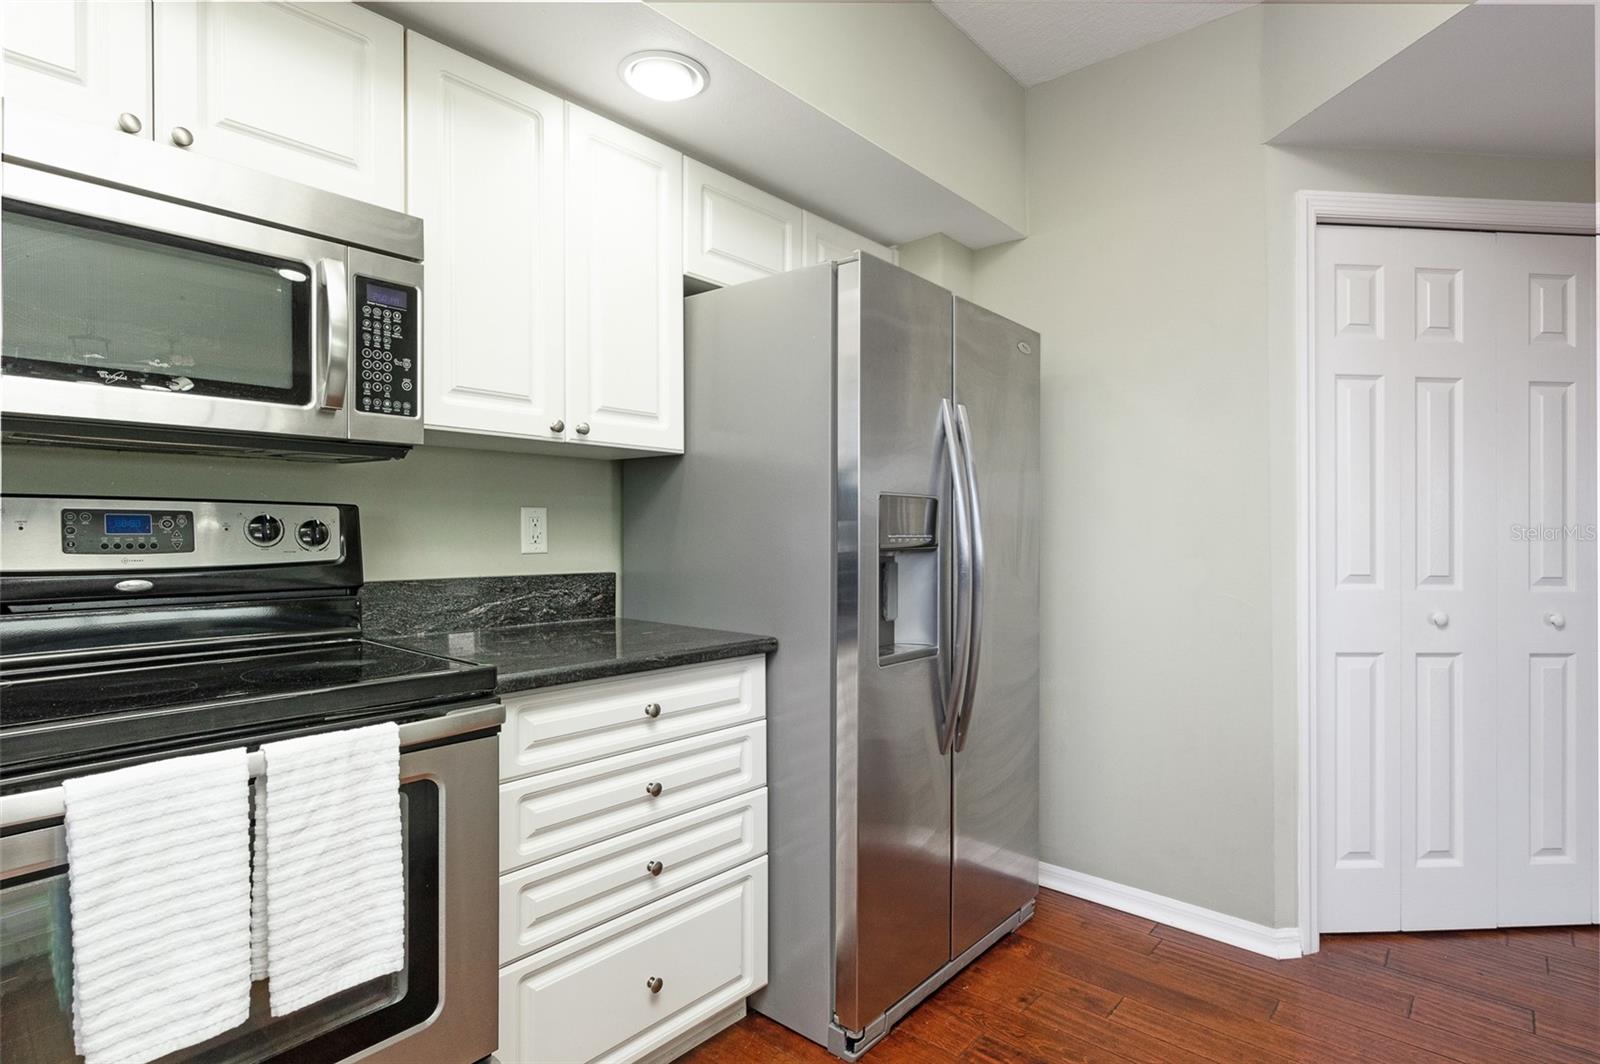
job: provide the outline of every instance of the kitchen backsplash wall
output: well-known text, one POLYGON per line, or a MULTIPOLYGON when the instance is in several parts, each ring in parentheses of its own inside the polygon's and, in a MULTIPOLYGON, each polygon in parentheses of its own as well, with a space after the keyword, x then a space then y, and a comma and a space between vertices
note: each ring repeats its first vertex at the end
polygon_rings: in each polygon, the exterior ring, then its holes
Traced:
POLYGON ((620 570, 620 472, 615 462, 423 446, 402 460, 353 464, 315 464, 263 459, 219 458, 8 445, 0 449, 0 490, 10 493, 278 500, 357 504, 361 511, 367 581, 548 573, 613 573, 620 570), (540 506, 548 509, 548 554, 521 554, 519 540, 519 507, 540 506))
POLYGON ((617 573, 597 572, 367 582, 360 596, 364 632, 372 637, 459 632, 553 622, 605 619, 615 616, 617 573))

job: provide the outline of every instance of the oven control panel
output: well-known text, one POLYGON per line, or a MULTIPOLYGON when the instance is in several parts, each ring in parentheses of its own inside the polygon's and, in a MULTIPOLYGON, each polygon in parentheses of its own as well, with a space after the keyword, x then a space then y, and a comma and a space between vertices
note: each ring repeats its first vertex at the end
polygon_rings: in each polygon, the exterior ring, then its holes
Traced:
POLYGON ((8 573, 92 571, 132 569, 180 569, 340 562, 347 553, 340 506, 324 504, 241 501, 151 500, 6 496, 0 499, 0 551, 8 573))
POLYGON ((357 275, 356 280, 356 348, 353 359, 356 403, 360 412, 413 418, 420 414, 417 316, 418 290, 413 287, 384 282, 357 275))
POLYGON ((61 548, 66 554, 140 555, 182 553, 191 553, 195 550, 194 513, 189 510, 128 509, 122 510, 85 507, 61 509, 60 514, 61 548))

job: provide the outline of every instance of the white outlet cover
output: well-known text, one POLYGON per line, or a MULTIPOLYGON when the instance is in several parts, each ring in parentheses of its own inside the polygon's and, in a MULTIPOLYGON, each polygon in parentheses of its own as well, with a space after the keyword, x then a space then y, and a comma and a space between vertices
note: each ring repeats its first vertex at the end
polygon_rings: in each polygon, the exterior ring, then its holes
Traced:
POLYGON ((547 507, 521 507, 520 512, 520 544, 521 554, 540 554, 548 552, 548 528, 547 507))

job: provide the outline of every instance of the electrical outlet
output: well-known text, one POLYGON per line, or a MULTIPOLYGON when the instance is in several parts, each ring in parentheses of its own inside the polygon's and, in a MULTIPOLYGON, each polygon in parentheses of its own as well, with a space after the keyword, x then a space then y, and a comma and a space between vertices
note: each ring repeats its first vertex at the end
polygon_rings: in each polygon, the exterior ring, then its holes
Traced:
POLYGON ((521 537, 521 554, 542 554, 548 552, 547 508, 543 507, 522 507, 520 513, 521 537))

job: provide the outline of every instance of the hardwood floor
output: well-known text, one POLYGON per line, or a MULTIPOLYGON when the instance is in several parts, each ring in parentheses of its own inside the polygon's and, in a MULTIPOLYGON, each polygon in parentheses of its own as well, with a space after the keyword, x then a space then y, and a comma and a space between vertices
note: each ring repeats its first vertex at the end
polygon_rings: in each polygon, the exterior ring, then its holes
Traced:
MULTIPOLYGON (((1225 1062, 1342 1061, 1591 1064, 1600 1063, 1600 929, 1594 927, 1325 936, 1320 954, 1290 961, 1276 961, 1050 891, 1041 891, 1035 919, 1001 942, 916 1010, 864 1059, 871 1064, 1065 1062, 1225 1062)), ((825 1050, 754 1013, 682 1059, 689 1064, 767 1061, 783 1064, 834 1061, 825 1050)))

